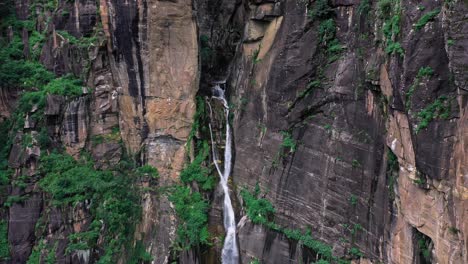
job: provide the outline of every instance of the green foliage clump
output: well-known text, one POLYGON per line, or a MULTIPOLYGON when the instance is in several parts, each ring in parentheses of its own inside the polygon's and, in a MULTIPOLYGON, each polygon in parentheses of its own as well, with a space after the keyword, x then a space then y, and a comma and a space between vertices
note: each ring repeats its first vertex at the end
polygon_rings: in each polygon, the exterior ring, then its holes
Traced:
POLYGON ((104 255, 100 258, 99 263, 114 263, 116 257, 123 246, 129 244, 133 237, 134 227, 127 223, 136 223, 139 219, 141 208, 137 189, 134 186, 134 171, 123 163, 113 171, 102 171, 94 169, 92 162, 83 157, 77 160, 66 154, 53 152, 49 155, 42 156, 39 170, 45 176, 38 184, 51 196, 52 204, 59 206, 71 206, 80 202, 89 201, 91 205, 91 212, 94 219, 88 231, 77 234, 71 235, 68 251, 91 248, 95 246, 100 235, 104 238, 104 255), (101 220, 106 228, 102 231, 101 220))
POLYGON ((41 257, 41 253, 42 251, 45 247, 44 242, 41 240, 38 245, 34 246, 34 247, 28 259, 26 264, 40 264, 41 257))
POLYGON ((353 159, 352 162, 352 166, 353 168, 357 168, 361 167, 361 165, 359 161, 355 159, 353 159))
POLYGON ((415 132, 417 133, 424 129, 428 127, 429 123, 436 118, 447 119, 449 118, 451 108, 449 103, 449 99, 445 96, 441 96, 432 103, 421 110, 417 115, 420 121, 417 127, 415 132))
POLYGON ((194 160, 187 166, 181 171, 180 178, 183 183, 188 184, 192 182, 196 182, 203 191, 207 191, 212 190, 215 184, 215 178, 210 175, 211 171, 210 169, 202 165, 205 160, 209 157, 209 146, 207 141, 204 141, 199 144, 200 149, 194 160))
POLYGON ((383 34, 385 38, 386 49, 385 49, 388 54, 397 54, 403 57, 404 53, 404 50, 399 42, 396 41, 397 38, 401 31, 400 27, 401 21, 401 10, 400 6, 399 1, 395 0, 380 0, 378 3, 379 16, 384 20, 383 29, 383 34))
POLYGON ((423 67, 419 69, 417 76, 417 78, 420 78, 428 76, 432 76, 434 72, 432 68, 428 66, 429 67, 423 67))
POLYGON ((2 220, 0 220, 0 261, 8 259, 10 255, 9 251, 8 234, 8 226, 6 221, 2 220))
POLYGON ((261 262, 256 258, 252 260, 251 260, 249 264, 261 264, 261 262))
POLYGON ((311 249, 319 255, 320 259, 323 259, 329 261, 335 258, 333 256, 332 253, 332 249, 330 246, 312 238, 310 230, 308 230, 304 233, 299 230, 295 229, 283 229, 282 231, 287 238, 300 241, 307 247, 311 249))
POLYGON ((258 49, 254 50, 252 57, 252 60, 254 65, 259 63, 262 60, 258 58, 260 51, 260 46, 258 49))
POLYGON ((313 89, 319 88, 322 84, 320 80, 316 80, 312 81, 307 85, 306 89, 302 91, 297 95, 296 100, 300 100, 306 97, 311 93, 313 89))
POLYGON ((295 152, 297 148, 297 144, 296 140, 293 139, 291 133, 287 131, 282 131, 281 133, 283 137, 283 140, 281 144, 281 147, 285 149, 289 149, 291 153, 292 152, 295 152))
POLYGON ((328 3, 328 0, 317 0, 313 8, 309 11, 308 16, 313 20, 322 20, 330 17, 334 14, 334 10, 332 9, 328 3))
POLYGON ((6 207, 10 207, 14 204, 17 203, 21 203, 27 199, 29 197, 25 196, 21 196, 14 195, 10 196, 6 200, 3 205, 6 207))
POLYGON ((30 55, 32 60, 36 61, 39 60, 42 50, 43 45, 45 40, 45 36, 37 31, 32 31, 32 32, 29 37, 29 48, 31 53, 30 55))
POLYGON ((321 22, 319 26, 319 36, 320 42, 324 43, 328 43, 329 42, 333 39, 335 38, 336 31, 336 27, 335 22, 333 18, 331 18, 321 22))
POLYGON ((205 161, 209 158, 209 144, 205 141, 198 142, 198 144, 193 144, 197 132, 207 133, 206 128, 200 124, 205 121, 206 116, 205 101, 200 97, 196 97, 197 105, 193 126, 186 144, 189 154, 192 150, 192 145, 194 145, 194 160, 189 164, 185 166, 180 175, 182 185, 175 185, 169 191, 168 199, 174 204, 176 214, 178 218, 177 237, 173 247, 174 251, 179 252, 197 246, 205 246, 210 245, 208 227, 208 216, 209 202, 204 198, 200 192, 192 190, 189 186, 195 183, 202 191, 209 191, 213 189, 215 182, 215 178, 211 176, 211 169, 205 165, 205 161))
POLYGON ((332 247, 314 239, 311 234, 310 230, 303 232, 297 229, 284 228, 274 223, 271 219, 274 216, 275 210, 271 202, 264 198, 259 197, 261 191, 258 183, 252 193, 245 188, 241 190, 241 195, 244 202, 246 213, 250 220, 255 224, 261 224, 285 235, 289 239, 300 241, 305 246, 314 251, 317 255, 318 260, 324 260, 318 263, 328 263, 332 261, 340 263, 348 263, 347 261, 337 258, 332 255, 332 247))
POLYGON ((266 224, 269 220, 274 214, 275 210, 271 202, 264 198, 259 198, 260 192, 260 188, 258 182, 252 194, 246 189, 242 189, 240 193, 246 207, 246 213, 253 223, 258 224, 266 224))
POLYGON ((97 241, 99 237, 102 226, 101 222, 94 220, 90 225, 87 231, 71 234, 69 236, 69 243, 66 249, 66 253, 68 254, 74 251, 79 250, 85 250, 93 248, 97 245, 97 241))
POLYGON ((417 242, 416 245, 420 253, 424 259, 425 261, 425 263, 432 263, 431 258, 431 254, 430 249, 429 247, 431 243, 431 239, 425 235, 417 231, 416 231, 415 235, 416 241, 417 242))
POLYGON ((333 18, 328 19, 324 20, 320 23, 319 28, 319 36, 320 42, 326 49, 326 53, 328 57, 329 62, 333 62, 339 58, 339 53, 343 50, 342 46, 336 38, 336 27, 335 22, 333 18))
POLYGON ((350 204, 354 206, 356 206, 358 202, 358 200, 356 196, 355 195, 351 195, 349 199, 350 204))
POLYGON ((137 241, 135 247, 132 251, 132 256, 127 263, 130 264, 137 264, 151 262, 153 259, 153 257, 146 251, 142 242, 141 241, 137 241))
POLYGON ((371 7, 370 0, 361 0, 357 10, 359 15, 364 15, 368 14, 371 10, 371 7))
POLYGON ((46 257, 45 262, 47 264, 55 264, 56 262, 56 253, 57 245, 56 245, 52 248, 47 250, 49 251, 46 257))
POLYGON ((179 219, 179 223, 177 229, 177 233, 176 246, 181 250, 186 250, 198 245, 209 245, 209 233, 207 228, 208 218, 207 214, 209 207, 208 203, 199 192, 194 192, 187 186, 177 186, 170 192, 169 199, 174 205, 176 213, 179 219))
POLYGON ((415 79, 413 84, 411 85, 405 95, 405 106, 407 110, 409 110, 411 106, 411 99, 413 94, 419 85, 419 81, 420 82, 422 78, 432 76, 434 72, 432 68, 428 66, 426 67, 424 67, 420 68, 415 79))
POLYGON ((148 175, 152 177, 153 178, 159 178, 159 174, 158 170, 154 167, 150 165, 145 165, 138 168, 137 167, 137 172, 141 174, 142 175, 148 175))
POLYGON ((404 50, 399 42, 391 42, 387 45, 386 50, 386 52, 389 54, 397 54, 401 56, 404 56, 404 50))
POLYGON ((110 171, 98 171, 93 169, 92 164, 81 161, 77 162, 72 156, 56 153, 52 153, 49 155, 41 157, 40 171, 47 176, 40 181, 40 186, 51 195, 53 200, 56 205, 65 205, 69 204, 73 205, 79 202, 82 202, 87 199, 91 199, 94 194, 108 187, 109 183, 112 182, 113 176, 110 171))
POLYGON ((70 34, 69 32, 65 31, 57 31, 58 34, 67 40, 70 44, 75 45, 81 48, 87 48, 93 45, 97 41, 97 37, 96 36, 86 37, 77 38, 70 34))
POLYGON ((354 257, 359 258, 364 256, 364 255, 357 247, 353 247, 349 250, 349 254, 354 257))
POLYGON ((203 62, 208 61, 210 61, 213 56, 214 56, 214 52, 212 48, 210 47, 209 38, 208 36, 204 35, 200 35, 200 55, 203 62))
POLYGON ((381 18, 388 18, 390 13, 391 13, 393 5, 394 0, 379 0, 377 4, 378 13, 381 18))
POLYGON ((438 8, 425 14, 420 18, 414 26, 416 30, 420 30, 430 21, 434 20, 436 16, 440 13, 440 9, 438 8))
POLYGON ((206 116, 205 103, 204 99, 202 97, 198 96, 196 98, 196 111, 193 118, 194 122, 187 140, 186 146, 188 147, 188 152, 192 151, 191 150, 191 144, 198 131, 201 130, 203 131, 205 128, 199 124, 202 122, 202 118, 206 116))
POLYGON ((65 96, 74 97, 78 96, 82 94, 82 81, 78 79, 77 79, 70 75, 67 75, 62 77, 56 78, 51 81, 46 85, 44 86, 43 90, 45 93, 65 96))

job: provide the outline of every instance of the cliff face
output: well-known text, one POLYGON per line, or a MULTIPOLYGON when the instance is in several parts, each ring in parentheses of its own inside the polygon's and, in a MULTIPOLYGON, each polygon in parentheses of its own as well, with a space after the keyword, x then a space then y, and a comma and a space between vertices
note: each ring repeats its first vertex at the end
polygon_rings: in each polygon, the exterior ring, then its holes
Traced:
POLYGON ((0 171, 0 263, 219 263, 223 240, 222 195, 212 161, 208 123, 212 124, 216 146, 222 146, 224 134, 221 105, 209 100, 214 83, 225 83, 232 113, 234 160, 230 187, 238 224, 237 234, 241 263, 427 263, 468 263, 467 183, 468 141, 467 93, 468 87, 468 3, 462 0, 421 2, 389 0, 333 1, 130 0, 13 1, 0 4, 1 22, 0 87, 1 156, 0 171), (14 65, 26 65, 17 71, 14 65))

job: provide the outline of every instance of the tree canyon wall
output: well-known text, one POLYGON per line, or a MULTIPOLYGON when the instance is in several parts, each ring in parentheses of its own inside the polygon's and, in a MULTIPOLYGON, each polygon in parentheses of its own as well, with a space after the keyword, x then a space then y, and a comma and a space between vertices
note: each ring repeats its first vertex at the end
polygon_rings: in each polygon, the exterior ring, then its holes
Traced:
POLYGON ((237 222, 237 235, 241 263, 467 263, 468 135, 467 99, 468 83, 468 2, 464 0, 429 1, 369 0, 109 0, 9 1, 0 4, 0 160, 0 263, 220 263, 223 240, 223 195, 212 159, 215 153, 222 157, 225 129, 223 105, 211 98, 215 84, 224 87, 232 114, 228 119, 233 129, 233 166, 229 184, 237 222))

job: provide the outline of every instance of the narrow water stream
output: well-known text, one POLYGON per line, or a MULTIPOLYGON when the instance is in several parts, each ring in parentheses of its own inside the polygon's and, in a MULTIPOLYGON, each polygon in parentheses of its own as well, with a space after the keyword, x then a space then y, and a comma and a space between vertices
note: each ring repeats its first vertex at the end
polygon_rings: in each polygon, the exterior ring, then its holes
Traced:
MULTIPOLYGON (((239 254, 236 241, 236 225, 234 212, 229 193, 228 180, 231 172, 232 162, 232 146, 231 131, 229 121, 229 108, 226 98, 225 100, 224 90, 217 84, 213 89, 213 97, 221 101, 224 106, 225 119, 226 133, 224 153, 224 168, 222 172, 218 162, 217 153, 215 149, 215 142, 213 138, 213 134, 211 124, 209 126, 212 144, 213 161, 220 177, 220 183, 223 189, 224 195, 223 213, 224 227, 226 231, 222 253, 222 264, 238 264, 239 254)), ((211 105, 210 107, 210 114, 212 118, 211 105)))

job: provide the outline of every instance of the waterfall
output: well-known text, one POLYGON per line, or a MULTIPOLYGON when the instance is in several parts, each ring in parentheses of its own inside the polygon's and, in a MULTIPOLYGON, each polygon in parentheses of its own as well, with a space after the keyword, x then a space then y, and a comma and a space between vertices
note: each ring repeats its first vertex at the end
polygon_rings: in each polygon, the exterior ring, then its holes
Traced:
MULTIPOLYGON (((209 127, 212 144, 213 161, 220 177, 220 183, 224 193, 223 216, 224 227, 226 231, 226 234, 222 251, 222 264, 237 264, 238 262, 239 254, 236 241, 236 225, 234 212, 229 194, 228 181, 230 175, 232 164, 232 142, 229 121, 229 107, 226 99, 225 98, 224 91, 220 88, 219 84, 216 84, 213 91, 213 97, 219 100, 223 103, 226 121, 225 120, 226 128, 225 148, 224 155, 224 169, 222 172, 218 162, 217 155, 215 149, 215 143, 213 136, 211 125, 209 127)), ((210 107, 210 115, 212 115, 211 104, 210 107)))

